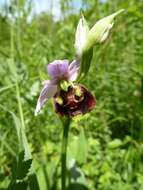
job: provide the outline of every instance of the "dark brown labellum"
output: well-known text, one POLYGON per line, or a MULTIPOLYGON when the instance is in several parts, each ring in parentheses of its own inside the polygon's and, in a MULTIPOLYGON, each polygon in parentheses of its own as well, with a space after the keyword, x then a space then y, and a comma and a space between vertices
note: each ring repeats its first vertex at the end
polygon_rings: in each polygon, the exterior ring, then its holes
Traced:
POLYGON ((56 94, 54 98, 55 110, 59 115, 64 116, 72 117, 80 114, 84 114, 87 113, 92 110, 95 106, 96 102, 95 98, 91 93, 90 91, 86 89, 83 85, 74 85, 74 87, 69 87, 67 92, 62 90, 61 90, 56 94))

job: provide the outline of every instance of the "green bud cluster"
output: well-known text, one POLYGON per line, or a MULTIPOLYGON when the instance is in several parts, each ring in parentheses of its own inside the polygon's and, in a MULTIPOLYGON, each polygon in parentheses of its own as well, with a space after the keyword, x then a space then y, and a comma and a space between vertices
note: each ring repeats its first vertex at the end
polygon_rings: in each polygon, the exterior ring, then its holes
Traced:
POLYGON ((96 44, 100 44, 102 43, 108 38, 110 30, 112 29, 114 22, 114 18, 118 15, 124 11, 124 9, 122 9, 108 16, 103 18, 97 22, 95 24, 91 29, 89 29, 88 25, 83 15, 82 14, 82 18, 79 21, 76 32, 75 37, 75 47, 78 60, 80 60, 80 71, 78 76, 78 80, 84 78, 87 74, 90 67, 91 62, 93 54, 93 48, 96 44))

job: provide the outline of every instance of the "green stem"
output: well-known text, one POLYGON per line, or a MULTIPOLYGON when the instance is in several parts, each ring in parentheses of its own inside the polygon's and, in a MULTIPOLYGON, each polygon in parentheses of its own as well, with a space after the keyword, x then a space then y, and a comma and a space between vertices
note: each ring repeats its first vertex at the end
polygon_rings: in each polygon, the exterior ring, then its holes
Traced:
POLYGON ((62 190, 66 190, 66 185, 67 169, 66 164, 67 152, 68 136, 69 129, 70 123, 70 119, 68 118, 66 118, 65 122, 63 124, 64 129, 63 130, 62 146, 61 162, 61 182, 62 190))

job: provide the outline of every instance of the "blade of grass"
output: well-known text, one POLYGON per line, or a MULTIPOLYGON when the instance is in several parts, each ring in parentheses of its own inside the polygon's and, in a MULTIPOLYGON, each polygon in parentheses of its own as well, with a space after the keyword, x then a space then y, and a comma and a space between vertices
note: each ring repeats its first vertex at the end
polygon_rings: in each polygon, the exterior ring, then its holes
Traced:
MULTIPOLYGON (((25 160, 31 159, 32 157, 28 144, 27 138, 25 132, 25 128, 24 115, 21 100, 19 84, 17 72, 16 67, 14 63, 14 44, 14 29, 13 22, 11 22, 11 39, 10 43, 11 51, 11 62, 13 69, 15 78, 16 90, 16 96, 18 104, 18 107, 20 118, 21 123, 20 128, 21 139, 22 143, 22 147, 20 148, 23 148, 25 153, 25 160)), ((19 62, 21 58, 21 50, 20 27, 20 3, 21 2, 17 1, 18 20, 17 28, 17 44, 18 50, 17 48, 17 53, 19 56, 19 62)), ((33 189, 36 190, 40 190, 36 174, 35 173, 33 166, 31 166, 30 174, 29 179, 29 186, 31 190, 33 189)))

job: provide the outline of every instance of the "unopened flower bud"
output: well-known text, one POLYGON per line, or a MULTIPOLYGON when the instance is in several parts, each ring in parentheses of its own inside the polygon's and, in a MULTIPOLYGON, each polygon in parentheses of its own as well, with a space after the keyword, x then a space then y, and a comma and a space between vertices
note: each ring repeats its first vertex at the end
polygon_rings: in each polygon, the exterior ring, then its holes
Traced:
POLYGON ((111 29, 113 26, 114 22, 113 22, 115 17, 119 14, 125 10, 123 9, 120 10, 114 13, 113 14, 103 18, 96 23, 89 31, 86 42, 84 48, 85 50, 88 49, 92 48, 95 44, 104 42, 107 38, 111 29))
POLYGON ((79 21, 78 25, 77 26, 75 37, 75 45, 76 53, 78 57, 81 57, 83 50, 84 45, 87 39, 88 31, 89 33, 89 28, 87 23, 83 15, 82 16, 82 17, 79 21))

